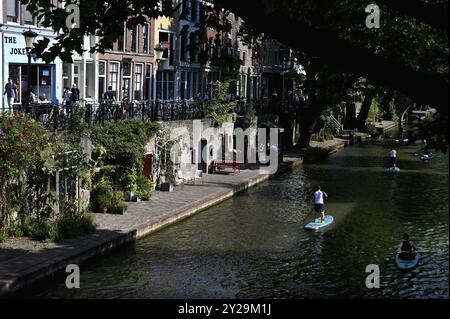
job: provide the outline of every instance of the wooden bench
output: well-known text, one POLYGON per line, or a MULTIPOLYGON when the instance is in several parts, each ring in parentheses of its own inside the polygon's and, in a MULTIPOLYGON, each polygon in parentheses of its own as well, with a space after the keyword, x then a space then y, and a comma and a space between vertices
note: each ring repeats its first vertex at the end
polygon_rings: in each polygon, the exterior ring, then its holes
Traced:
POLYGON ((241 165, 245 164, 242 162, 235 161, 229 160, 216 160, 212 162, 212 168, 213 172, 219 171, 220 172, 225 169, 228 168, 232 168, 234 174, 235 174, 237 170, 240 174, 241 169, 241 165))

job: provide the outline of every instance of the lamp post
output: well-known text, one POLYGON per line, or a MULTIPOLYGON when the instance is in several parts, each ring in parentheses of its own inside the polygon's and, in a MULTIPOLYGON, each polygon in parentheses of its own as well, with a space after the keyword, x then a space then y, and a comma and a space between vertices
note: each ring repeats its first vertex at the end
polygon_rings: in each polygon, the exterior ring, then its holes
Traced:
POLYGON ((35 32, 33 32, 30 27, 29 29, 23 32, 22 35, 24 36, 25 40, 27 55, 28 59, 27 74, 27 92, 25 104, 25 109, 26 111, 29 107, 30 102, 31 84, 31 53, 30 53, 33 48, 34 41, 38 34, 35 32))
MULTIPOLYGON (((158 45, 154 48, 156 59, 156 70, 155 75, 156 73, 156 79, 155 79, 157 82, 157 76, 159 69, 160 62, 162 61, 164 52, 164 48, 159 42, 158 45)), ((160 121, 162 120, 160 112, 160 107, 157 95, 156 97, 155 104, 156 109, 155 110, 154 120, 156 121, 160 121)), ((156 85, 156 90, 158 87, 158 85, 156 85)), ((156 91, 155 94, 157 94, 156 91)))

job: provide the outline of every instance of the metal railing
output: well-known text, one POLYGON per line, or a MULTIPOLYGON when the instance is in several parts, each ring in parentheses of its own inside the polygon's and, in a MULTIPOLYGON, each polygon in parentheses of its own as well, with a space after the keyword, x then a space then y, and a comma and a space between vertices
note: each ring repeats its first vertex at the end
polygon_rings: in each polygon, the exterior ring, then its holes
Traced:
MULTIPOLYGON (((50 103, 32 104, 24 111, 51 131, 66 130, 70 125, 74 111, 76 111, 78 106, 83 106, 85 109, 84 117, 87 124, 97 124, 107 122, 116 122, 134 119, 134 120, 169 121, 203 119, 205 115, 204 101, 196 99, 197 100, 167 100, 145 101, 122 101, 118 102, 110 101, 82 101, 78 103, 70 105, 57 105, 50 103)), ((249 103, 252 105, 257 115, 261 115, 269 113, 288 111, 298 107, 298 105, 291 105, 285 101, 280 101, 275 105, 268 99, 253 100, 249 102, 243 99, 238 99, 234 112, 243 115, 249 103)))
POLYGON ((107 122, 116 122, 133 119, 138 120, 168 121, 202 119, 205 115, 202 101, 188 100, 170 101, 158 100, 156 101, 132 101, 134 102, 123 101, 119 102, 107 101, 98 102, 94 101, 87 101, 71 105, 54 105, 50 104, 32 105, 25 112, 40 122, 48 129, 54 131, 67 129, 72 119, 73 114, 77 107, 84 106, 85 110, 84 117, 87 124, 97 124, 107 122))
POLYGON ((328 125, 334 130, 337 135, 340 135, 344 129, 343 125, 332 115, 330 115, 330 116, 328 119, 328 125))

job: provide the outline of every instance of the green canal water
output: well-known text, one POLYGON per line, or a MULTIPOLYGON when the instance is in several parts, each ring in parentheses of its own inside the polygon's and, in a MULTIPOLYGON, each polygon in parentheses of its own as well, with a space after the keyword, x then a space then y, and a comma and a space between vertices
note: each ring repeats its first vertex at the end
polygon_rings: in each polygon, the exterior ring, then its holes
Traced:
POLYGON ((420 145, 398 146, 400 172, 397 176, 384 174, 385 158, 389 150, 386 141, 376 141, 346 148, 319 164, 305 165, 293 172, 273 179, 243 194, 136 242, 81 265, 81 289, 66 289, 64 273, 25 289, 17 297, 72 298, 342 298, 351 297, 374 298, 448 298, 448 217, 449 212, 448 155, 440 154, 430 162, 422 162, 416 155, 420 145), (336 218, 330 227, 318 232, 305 231, 303 227, 312 217, 311 191, 319 183, 328 194, 325 210, 336 218), (396 247, 405 231, 414 239, 422 257, 419 266, 411 272, 402 273, 395 266, 396 247), (368 289, 365 284, 368 264, 380 265, 380 289, 368 289))

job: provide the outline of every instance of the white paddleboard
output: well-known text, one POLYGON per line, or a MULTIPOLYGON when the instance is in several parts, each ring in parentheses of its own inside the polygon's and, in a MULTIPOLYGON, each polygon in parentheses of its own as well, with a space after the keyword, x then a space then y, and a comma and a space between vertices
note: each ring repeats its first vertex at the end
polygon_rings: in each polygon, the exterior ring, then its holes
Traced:
POLYGON ((406 260, 400 259, 398 254, 397 253, 396 259, 396 263, 398 268, 402 270, 410 270, 414 268, 418 265, 420 258, 419 254, 416 254, 415 258, 412 260, 406 260))
POLYGON ((390 167, 392 168, 385 169, 385 171, 384 172, 389 174, 398 173, 400 172, 400 168, 398 167, 390 167))
POLYGON ((321 223, 321 218, 318 218, 311 222, 305 225, 305 229, 316 230, 329 225, 334 221, 334 217, 330 215, 326 215, 322 222, 321 223))

